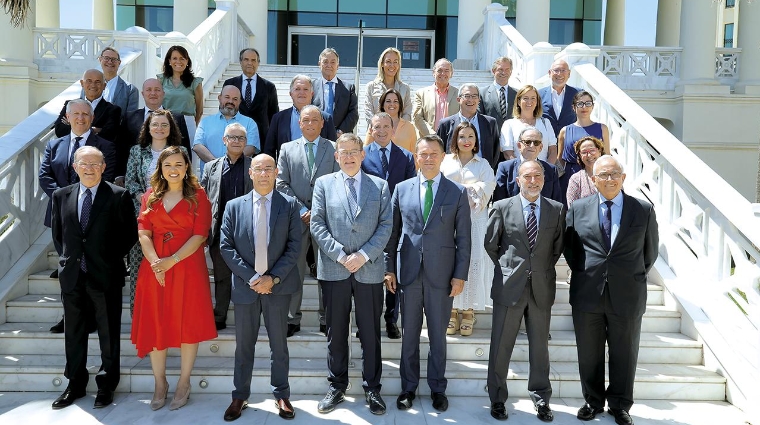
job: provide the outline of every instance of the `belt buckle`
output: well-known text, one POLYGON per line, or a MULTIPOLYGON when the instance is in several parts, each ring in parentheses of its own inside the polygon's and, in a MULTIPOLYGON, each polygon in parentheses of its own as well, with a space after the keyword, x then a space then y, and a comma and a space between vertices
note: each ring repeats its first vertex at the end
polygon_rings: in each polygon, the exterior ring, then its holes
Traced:
POLYGON ((165 233, 164 232, 163 238, 163 242, 167 242, 172 239, 173 239, 174 236, 172 232, 170 231, 165 233))

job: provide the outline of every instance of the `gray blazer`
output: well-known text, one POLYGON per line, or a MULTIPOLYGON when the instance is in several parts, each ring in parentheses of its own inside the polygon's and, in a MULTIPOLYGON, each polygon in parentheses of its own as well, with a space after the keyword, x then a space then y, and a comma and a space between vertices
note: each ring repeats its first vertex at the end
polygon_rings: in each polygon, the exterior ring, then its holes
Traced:
MULTIPOLYGON (((211 204, 211 216, 212 220, 208 243, 212 243, 221 224, 219 220, 225 211, 219 211, 219 204, 220 190, 223 166, 223 161, 226 155, 210 162, 205 165, 203 174, 200 183, 205 190, 211 204)), ((244 181, 244 193, 248 194, 253 188, 252 180, 246 174, 244 181)), ((249 170, 252 159, 246 156, 243 156, 245 170, 249 170)))
POLYGON ((562 253, 565 219, 562 204, 543 197, 539 197, 540 216, 538 226, 539 230, 533 252, 530 251, 526 226, 520 197, 518 195, 495 203, 490 213, 485 238, 485 249, 495 266, 495 275, 491 291, 491 297, 495 302, 508 307, 514 306, 519 300, 525 288, 529 274, 531 278, 531 287, 537 304, 547 310, 553 305, 556 291, 556 276, 555 265, 562 253))
MULTIPOLYGON (((236 304, 250 304, 256 301, 260 295, 248 287, 248 282, 256 273, 254 269, 255 264, 253 210, 254 205, 252 193, 229 201, 224 213, 220 236, 220 246, 221 256, 232 272, 232 289, 231 300, 236 304)), ((274 190, 269 221, 269 240, 267 253, 268 267, 268 274, 280 277, 281 282, 272 288, 272 294, 279 295, 292 294, 301 289, 301 281, 296 264, 301 242, 301 222, 296 201, 274 190)))
POLYGON ((360 172, 361 185, 359 196, 359 214, 354 218, 350 209, 345 185, 341 172, 336 172, 317 179, 313 196, 313 205, 310 225, 312 237, 319 247, 317 272, 320 280, 335 281, 347 279, 350 275, 347 269, 336 261, 342 252, 346 255, 362 250, 370 259, 354 275, 358 282, 377 284, 383 281, 385 271, 384 250, 390 237, 392 222, 392 213, 388 185, 385 180, 360 172))
POLYGON ((295 197, 299 205, 299 209, 304 207, 310 211, 312 206, 312 195, 315 182, 318 177, 338 171, 339 167, 334 157, 335 150, 334 142, 320 137, 317 149, 313 171, 310 175, 305 147, 306 140, 302 137, 282 145, 278 161, 277 189, 283 193, 295 197))
POLYGON ((386 271, 396 273, 399 285, 408 285, 415 282, 422 266, 425 281, 438 288, 449 287, 452 278, 467 280, 471 253, 471 230, 470 209, 466 190, 460 185, 442 176, 427 222, 423 222, 422 207, 420 197, 419 177, 415 177, 404 181, 397 185, 392 198, 393 218, 393 230, 386 251, 386 271))

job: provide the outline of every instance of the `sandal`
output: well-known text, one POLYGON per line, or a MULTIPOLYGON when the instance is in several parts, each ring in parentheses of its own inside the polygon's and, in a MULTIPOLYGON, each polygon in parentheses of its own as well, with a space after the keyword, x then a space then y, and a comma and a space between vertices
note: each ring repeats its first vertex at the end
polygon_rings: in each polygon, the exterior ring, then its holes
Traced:
POLYGON ((449 335, 454 335, 460 328, 458 316, 458 311, 456 310, 452 310, 450 319, 447 328, 446 334, 449 335))
POLYGON ((474 324, 477 322, 474 316, 474 312, 471 310, 467 310, 462 313, 462 318, 460 328, 460 334, 463 336, 468 336, 472 335, 474 324))

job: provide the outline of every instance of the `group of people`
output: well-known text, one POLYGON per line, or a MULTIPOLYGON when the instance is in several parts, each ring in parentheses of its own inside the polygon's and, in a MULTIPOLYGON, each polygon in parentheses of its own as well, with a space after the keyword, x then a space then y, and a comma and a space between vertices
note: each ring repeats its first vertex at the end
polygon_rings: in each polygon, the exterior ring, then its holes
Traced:
POLYGON ((646 302, 646 275, 657 257, 657 225, 651 205, 623 193, 624 168, 610 153, 607 127, 591 121, 592 95, 566 85, 571 70, 563 60, 555 62, 549 71, 553 86, 540 90, 528 85, 517 91, 507 85, 513 64, 504 56, 493 62, 494 83, 482 89, 471 83, 451 88, 452 64, 444 58, 434 63, 434 84, 413 93, 400 78, 401 54, 394 48, 385 49, 378 61, 378 76, 366 86, 367 135, 362 139, 352 132, 359 120, 356 88, 337 77, 339 53, 330 47, 319 54, 320 78, 296 75, 289 86, 293 107, 279 111, 275 86, 257 74, 260 56, 252 47, 240 51, 241 75, 227 80, 219 96, 219 113, 202 118, 201 79, 192 75, 192 62, 183 47, 173 46, 166 55, 163 74, 143 82, 144 108, 137 109, 137 89, 117 77, 118 52, 108 47, 101 54, 102 69, 84 72, 82 98, 68 101, 55 125, 58 138, 48 143, 40 170, 40 184, 51 199, 46 220, 61 260, 56 274, 61 283, 64 320, 50 329, 65 333, 68 387, 52 407, 65 408, 84 395, 88 377, 86 368, 87 334, 97 329, 102 357, 95 408, 110 405, 119 377, 119 335, 126 256, 130 288, 131 338, 140 357, 149 355, 156 383, 150 409, 162 409, 168 397, 167 348, 180 347, 181 367, 170 410, 187 404, 198 343, 215 338, 226 326, 229 304, 234 301, 236 346, 232 401, 223 416, 228 422, 240 417, 248 402, 256 343, 263 315, 271 352, 271 386, 280 416, 288 420, 296 415, 290 400, 288 338, 300 331, 303 282, 311 268, 318 281, 320 331, 327 336, 328 391, 317 407, 321 414, 335 409, 347 392, 352 305, 362 351, 362 385, 370 412, 380 415, 387 411, 382 392, 381 315, 389 339, 401 339, 400 367, 401 389, 395 406, 402 411, 412 408, 420 381, 420 336, 425 318, 429 343, 426 375, 434 409, 447 411, 446 335, 472 336, 479 315, 494 306, 487 378, 492 417, 505 421, 509 362, 521 322, 524 318, 530 347, 529 393, 540 420, 551 421, 548 339, 556 285, 555 264, 563 253, 571 269, 570 294, 585 404, 577 418, 591 420, 608 405, 618 424, 629 424, 641 321, 646 302), (212 301, 204 247, 212 259, 216 305, 212 301), (610 347, 610 386, 604 389, 605 341, 610 347), (202 161, 200 179, 193 174, 192 153, 202 161))

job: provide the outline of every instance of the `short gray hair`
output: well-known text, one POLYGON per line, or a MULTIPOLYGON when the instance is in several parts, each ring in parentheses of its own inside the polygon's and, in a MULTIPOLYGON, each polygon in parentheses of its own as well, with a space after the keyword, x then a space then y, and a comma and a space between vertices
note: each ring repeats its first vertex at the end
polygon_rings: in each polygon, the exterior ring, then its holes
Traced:
POLYGON ((321 60, 329 54, 331 54, 331 53, 335 55, 338 62, 340 61, 338 52, 333 48, 331 47, 326 47, 319 55, 318 59, 321 63, 321 60))
POLYGON ((336 151, 340 144, 347 143, 352 143, 361 149, 363 148, 363 141, 356 135, 352 133, 344 133, 336 140, 335 145, 336 151))
POLYGON ((100 162, 103 163, 105 162, 103 153, 97 147, 85 145, 76 150, 74 154, 74 162, 77 162, 80 157, 84 155, 90 154, 94 154, 100 156, 100 162))
POLYGON ((228 134, 231 130, 235 130, 242 131, 247 137, 247 131, 245 127, 241 124, 237 122, 235 122, 226 126, 224 132, 224 136, 227 136, 228 134))
POLYGON ((594 164, 593 169, 593 174, 596 174, 597 168, 602 161, 613 161, 616 165, 616 167, 621 171, 619 172, 624 173, 624 167, 623 165, 618 159, 611 155, 607 154, 602 156, 598 158, 594 164))
POLYGON ((311 77, 308 76, 303 74, 296 74, 291 81, 289 89, 289 91, 292 91, 294 86, 296 82, 300 80, 304 80, 308 82, 310 88, 313 90, 313 87, 311 77))
POLYGON ((323 119, 321 112, 321 111, 317 106, 310 104, 308 104, 301 109, 299 113, 299 122, 300 120, 300 116, 310 111, 314 111, 318 112, 320 119, 323 119))
POLYGON ((538 133, 539 134, 539 138, 542 142, 543 140, 543 135, 540 130, 533 126, 526 126, 526 127, 522 129, 520 133, 519 132, 518 141, 522 140, 522 136, 527 132, 530 131, 534 131, 538 133))
POLYGON ((473 83, 465 83, 460 86, 458 93, 458 96, 461 96, 463 91, 467 89, 474 89, 477 94, 479 95, 479 89, 477 85, 473 83))
POLYGON ((545 175, 545 172, 542 164, 536 160, 526 160, 521 163, 518 168, 518 176, 522 176, 522 171, 524 167, 530 164, 534 164, 538 166, 538 167, 541 171, 542 176, 545 175))
POLYGON ((92 116, 93 112, 93 108, 91 102, 85 99, 74 99, 67 102, 66 107, 66 113, 68 114, 70 111, 72 105, 85 104, 89 107, 89 111, 92 116))

